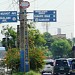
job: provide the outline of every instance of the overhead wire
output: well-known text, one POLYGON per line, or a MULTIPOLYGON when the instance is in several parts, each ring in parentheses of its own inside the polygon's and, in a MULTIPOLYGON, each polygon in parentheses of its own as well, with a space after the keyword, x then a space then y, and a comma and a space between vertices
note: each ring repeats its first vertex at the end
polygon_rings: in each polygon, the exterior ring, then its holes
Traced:
MULTIPOLYGON (((46 4, 49 3, 49 0, 45 1, 46 2, 40 5, 39 6, 37 0, 32 0, 32 1, 30 1, 30 3, 34 3, 34 9, 38 9, 40 7, 41 8, 42 6, 46 4), (37 5, 36 2, 37 2, 37 5)), ((19 0, 16 1, 16 0, 12 0, 12 2, 9 4, 9 7, 7 9, 9 8, 12 9, 13 8, 15 10, 15 8, 17 8, 17 11, 19 8, 18 7, 14 7, 19 4, 19 0)), ((62 6, 66 2, 66 0, 64 0, 55 7, 54 7, 54 9, 59 9, 60 6, 62 6)), ((71 26, 71 25, 68 24, 68 23, 63 23, 63 24, 65 24, 65 26, 62 25, 61 27, 68 27, 71 26)), ((4 3, 1 2, 0 4, 2 4, 5 5, 7 2, 6 2, 7 0, 4 3)), ((57 27, 52 27, 48 29, 57 28, 57 27)), ((60 24, 62 24, 62 22, 60 22, 60 24)), ((41 29, 43 29, 42 27, 41 29)), ((59 23, 59 22, 58 22, 59 23)))
MULTIPOLYGON (((42 3, 44 4, 38 5, 38 8, 48 4, 50 0, 46 0, 46 2, 42 3)), ((59 7, 65 2, 67 1, 65 0, 63 0, 60 4, 55 7, 54 9, 59 7)))
MULTIPOLYGON (((18 0, 16 1, 17 0, 12 0, 8 7, 7 8, 9 11, 11 9, 16 10, 18 2, 18 0)), ((18 7, 17 11, 19 9, 18 7)))
POLYGON ((3 7, 1 6, 5 7, 8 3, 8 1, 6 0, 7 1, 0 2, 0 7, 3 7))
POLYGON ((54 8, 55 9, 59 7, 65 2, 67 1, 65 0, 63 0, 61 3, 54 8))
POLYGON ((0 5, 3 4, 2 5, 8 2, 6 1, 8 0, 4 1, 2 0, 2 2, 0 0, 0 5))
MULTIPOLYGON (((19 4, 19 0, 12 0, 12 1, 11 5, 10 3, 7 9, 8 9, 15 8, 13 9, 17 8, 17 10, 19 10, 18 6, 19 4), (17 7, 15 7, 16 4, 17 7)), ((38 0, 33 0, 29 2, 32 3, 38 0)))
MULTIPOLYGON (((54 7, 54 9, 58 9, 59 7, 66 2, 66 0, 64 0, 58 5, 56 7, 54 7)), ((46 3, 49 3, 49 0, 47 0, 46 2, 39 6, 40 7, 46 4, 46 3)), ((67 26, 71 26, 71 24, 70 25, 67 25, 67 26)), ((62 22, 60 22, 62 24, 62 22)), ((59 23, 59 22, 58 23, 59 23)), ((63 27, 63 26, 62 27, 63 27)), ((66 27, 66 26, 65 26, 66 27)))
MULTIPOLYGON (((12 2, 9 6, 8 8, 10 8, 14 7, 14 11, 15 10, 15 6, 17 3, 17 6, 19 1, 18 0, 16 1, 17 0, 12 0, 12 2)), ((65 2, 67 1, 63 0, 59 5, 54 8, 57 8, 59 7, 65 2)), ((38 0, 33 0, 31 1, 30 2, 30 3, 34 2, 35 5, 35 1, 37 1, 38 0)), ((44 3, 49 3, 49 0, 48 0, 44 3)), ((35 10, 35 6, 34 4, 34 8, 35 10)), ((43 3, 42 5, 44 5, 43 3)), ((39 7, 38 5, 37 7, 39 7)), ((61 22, 61 24, 62 24, 62 23, 61 22)))

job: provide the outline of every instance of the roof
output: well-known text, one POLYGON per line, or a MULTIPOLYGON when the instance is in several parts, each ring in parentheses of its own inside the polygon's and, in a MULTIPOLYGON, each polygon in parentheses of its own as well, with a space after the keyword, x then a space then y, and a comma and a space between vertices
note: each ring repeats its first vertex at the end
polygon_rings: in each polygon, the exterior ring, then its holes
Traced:
POLYGON ((5 50, 5 47, 0 47, 0 50, 5 50))

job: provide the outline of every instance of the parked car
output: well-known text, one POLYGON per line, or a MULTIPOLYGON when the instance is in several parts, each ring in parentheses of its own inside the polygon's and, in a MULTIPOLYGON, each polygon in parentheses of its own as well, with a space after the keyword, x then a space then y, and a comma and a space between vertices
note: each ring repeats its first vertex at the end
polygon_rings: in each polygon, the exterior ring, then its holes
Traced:
POLYGON ((1 58, 0 61, 0 75, 11 74, 12 73, 12 69, 9 69, 5 63, 3 62, 6 60, 1 58))
POLYGON ((41 71, 42 74, 46 73, 50 73, 53 74, 53 72, 54 60, 50 59, 46 59, 45 61, 44 59, 45 64, 42 70, 41 71))
POLYGON ((68 62, 67 59, 56 59, 55 62, 53 73, 54 75, 58 75, 62 74, 66 75, 70 75, 70 67, 68 62))
POLYGON ((71 75, 75 75, 75 59, 72 59, 71 64, 71 71, 70 69, 71 75))
POLYGON ((72 63, 73 58, 67 58, 70 68, 72 63))

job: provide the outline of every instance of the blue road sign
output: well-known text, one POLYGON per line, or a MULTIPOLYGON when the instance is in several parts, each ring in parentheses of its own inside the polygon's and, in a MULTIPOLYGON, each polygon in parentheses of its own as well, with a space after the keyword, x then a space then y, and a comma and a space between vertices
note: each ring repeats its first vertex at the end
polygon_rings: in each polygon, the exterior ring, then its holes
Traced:
POLYGON ((56 10, 35 10, 34 13, 34 22, 56 22, 56 10))
POLYGON ((0 23, 4 23, 11 22, 17 22, 17 11, 0 11, 0 23))

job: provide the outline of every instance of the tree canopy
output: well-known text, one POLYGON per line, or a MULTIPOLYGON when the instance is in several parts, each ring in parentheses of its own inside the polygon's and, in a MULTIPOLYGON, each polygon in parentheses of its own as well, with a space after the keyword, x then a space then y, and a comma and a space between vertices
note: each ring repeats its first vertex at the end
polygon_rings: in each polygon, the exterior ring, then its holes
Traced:
POLYGON ((71 46, 69 42, 65 39, 59 39, 55 40, 52 44, 52 53, 54 57, 67 57, 68 56, 68 52, 71 50, 71 46))

